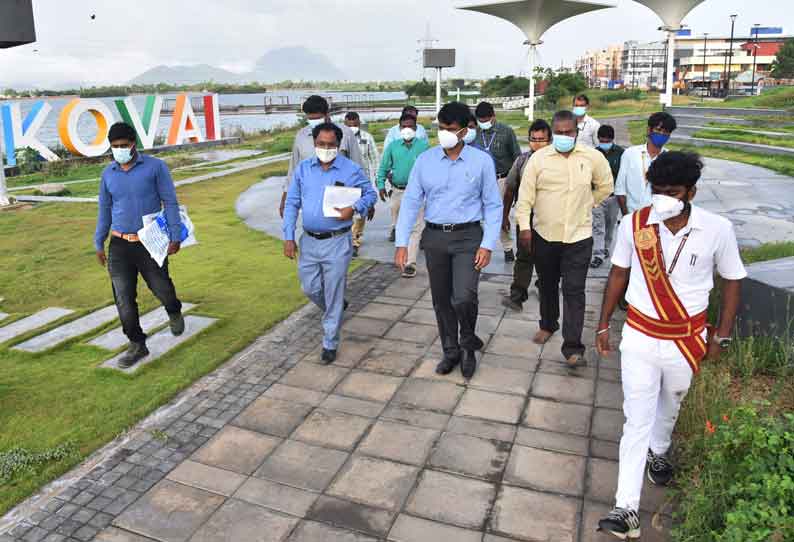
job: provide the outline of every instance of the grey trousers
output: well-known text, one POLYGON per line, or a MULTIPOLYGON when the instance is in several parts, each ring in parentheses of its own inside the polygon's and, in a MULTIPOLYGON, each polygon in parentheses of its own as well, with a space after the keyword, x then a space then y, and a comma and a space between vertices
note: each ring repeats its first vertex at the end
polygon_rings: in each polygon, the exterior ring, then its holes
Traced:
POLYGON ((430 283, 432 299, 445 357, 458 357, 461 349, 469 351, 477 349, 479 341, 475 334, 478 315, 478 288, 480 273, 474 266, 475 255, 481 244, 483 235, 482 228, 478 226, 461 231, 447 232, 425 228, 422 239, 430 283))
POLYGON ((599 257, 605 260, 608 258, 610 249, 612 245, 613 237, 616 227, 619 211, 616 197, 614 195, 609 197, 598 206, 593 209, 593 257, 599 257))

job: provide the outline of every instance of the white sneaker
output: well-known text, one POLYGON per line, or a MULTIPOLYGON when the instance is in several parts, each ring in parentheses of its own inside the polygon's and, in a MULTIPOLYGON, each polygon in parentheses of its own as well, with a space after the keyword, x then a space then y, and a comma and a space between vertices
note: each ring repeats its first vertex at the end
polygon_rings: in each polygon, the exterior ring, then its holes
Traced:
POLYGON ((640 522, 639 517, 636 511, 620 508, 614 508, 607 516, 599 521, 598 531, 604 531, 622 540, 631 539, 638 539, 641 535, 640 522))

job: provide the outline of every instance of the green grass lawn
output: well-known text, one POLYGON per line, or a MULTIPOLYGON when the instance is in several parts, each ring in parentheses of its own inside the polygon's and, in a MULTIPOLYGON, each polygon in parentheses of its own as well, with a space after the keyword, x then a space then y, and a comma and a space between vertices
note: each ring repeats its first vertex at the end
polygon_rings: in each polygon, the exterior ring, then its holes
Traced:
MULTIPOLYGON (((698 153, 702 156, 733 161, 763 167, 782 174, 794 177, 794 158, 780 155, 769 155, 713 146, 699 147, 688 145, 672 144, 667 147, 672 150, 684 150, 698 153)), ((631 141, 634 145, 643 143, 646 139, 647 127, 647 121, 629 121, 629 129, 631 141)))
POLYGON ((779 137, 749 132, 746 130, 735 129, 719 130, 703 129, 694 133, 694 137, 727 141, 733 141, 790 148, 794 148, 794 140, 789 136, 781 136, 779 137))
POLYGON ((790 133, 794 134, 794 126, 783 124, 778 124, 774 122, 760 121, 757 120, 750 125, 727 123, 711 122, 707 123, 707 127, 744 131, 751 130, 755 130, 790 133))
MULTIPOLYGON (((216 317, 220 322, 132 377, 96 367, 111 354, 84 344, 86 336, 39 355, 11 351, 8 344, 0 346, 0 453, 20 446, 34 452, 46 452, 71 441, 78 454, 26 471, 10 480, 0 481, 0 515, 158 407, 206 373, 210 372, 305 302, 298 283, 295 263, 283 258, 281 242, 248 228, 236 215, 233 206, 239 194, 266 175, 284 174, 285 164, 267 166, 224 178, 222 182, 211 181, 178 189, 180 201, 190 208, 200 245, 185 250, 171 260, 171 271, 182 300, 200 305, 193 313, 216 317)), ((107 271, 97 264, 92 244, 96 207, 91 204, 46 204, 27 210, 0 214, 0 245, 2 309, 16 319, 46 307, 58 306, 76 310, 75 318, 113 303, 107 271)), ((157 306, 145 287, 139 287, 142 313, 157 306)))
POLYGON ((776 243, 766 243, 754 248, 746 249, 742 251, 742 258, 745 263, 748 264, 790 257, 794 257, 794 242, 778 242, 776 243))
POLYGON ((778 87, 766 90, 759 96, 752 96, 741 98, 728 100, 721 104, 722 107, 739 108, 758 108, 781 109, 794 109, 794 88, 790 87, 778 87))

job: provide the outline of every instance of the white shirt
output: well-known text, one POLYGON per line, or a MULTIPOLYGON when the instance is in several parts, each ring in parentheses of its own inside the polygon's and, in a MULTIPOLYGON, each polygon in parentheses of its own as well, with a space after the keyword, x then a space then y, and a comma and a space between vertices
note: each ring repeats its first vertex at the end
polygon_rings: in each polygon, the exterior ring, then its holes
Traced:
POLYGON ((360 129, 356 136, 361 153, 364 172, 373 183, 375 182, 380 159, 376 143, 373 136, 369 133, 360 129))
MULTIPOLYGON (((652 158, 647 149, 647 143, 630 147, 622 155, 620 169, 615 184, 615 196, 626 196, 626 205, 630 213, 651 205, 652 193, 650 184, 646 178, 647 171, 654 160, 659 156, 652 158)), ((664 148, 661 152, 667 152, 664 148)))
MULTIPOLYGON (((691 317, 706 310, 709 303, 709 295, 714 285, 713 278, 715 268, 721 277, 728 280, 741 280, 747 276, 739 251, 732 223, 727 219, 693 205, 688 224, 674 236, 652 209, 648 221, 649 225, 658 223, 666 273, 669 269, 686 234, 691 231, 670 277, 672 287, 691 317)), ((612 260, 613 265, 631 269, 629 285, 626 296, 628 303, 645 315, 659 319, 648 289, 635 248, 632 216, 621 221, 612 260)))
POLYGON ((585 115, 580 123, 578 123, 578 138, 577 142, 581 143, 587 147, 596 148, 599 142, 597 134, 600 127, 600 123, 588 115, 585 115))

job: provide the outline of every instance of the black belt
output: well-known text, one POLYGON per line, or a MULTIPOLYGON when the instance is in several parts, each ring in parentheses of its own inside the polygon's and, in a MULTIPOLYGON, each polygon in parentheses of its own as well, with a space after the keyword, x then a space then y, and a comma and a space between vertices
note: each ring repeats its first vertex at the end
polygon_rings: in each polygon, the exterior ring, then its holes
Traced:
POLYGON ((445 232, 452 232, 459 231, 481 226, 481 224, 478 220, 477 222, 472 222, 460 224, 437 224, 429 222, 426 222, 426 227, 430 229, 437 230, 441 230, 445 232))
POLYGON ((330 232, 319 233, 311 232, 305 229, 304 232, 309 236, 318 240, 325 240, 341 236, 351 231, 351 227, 348 227, 330 232))
POLYGON ((404 191, 407 187, 407 185, 405 186, 398 186, 392 185, 392 188, 396 190, 404 191))

